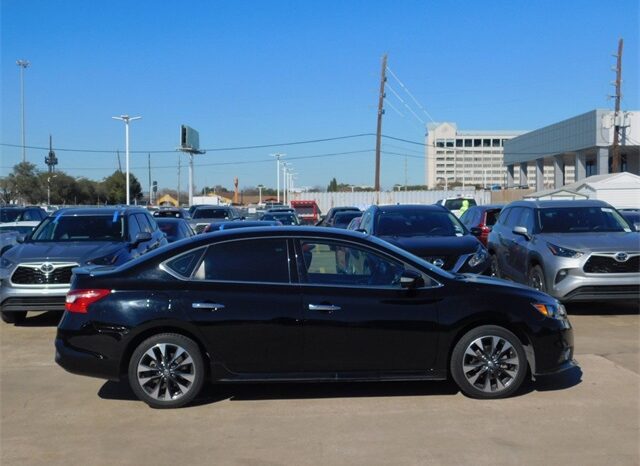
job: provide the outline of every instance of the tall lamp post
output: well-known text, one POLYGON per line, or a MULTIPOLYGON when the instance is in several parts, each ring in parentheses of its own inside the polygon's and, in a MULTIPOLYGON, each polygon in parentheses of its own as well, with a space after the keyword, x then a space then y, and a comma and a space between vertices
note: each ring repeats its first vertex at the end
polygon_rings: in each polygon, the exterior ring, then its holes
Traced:
POLYGON ((57 176, 55 173, 54 175, 48 176, 47 179, 47 205, 49 206, 51 205, 50 198, 50 185, 51 179, 57 177, 57 176))
POLYGON ((24 94, 24 71, 30 64, 30 62, 26 60, 17 60, 16 63, 20 68, 21 94, 21 114, 22 136, 22 162, 26 162, 25 124, 25 117, 24 94))
POLYGON ((125 124, 125 139, 126 161, 126 205, 130 205, 130 180, 129 151, 129 122, 143 118, 141 116, 133 117, 126 115, 122 115, 118 117, 111 117, 114 119, 123 121, 125 124))
POLYGON ((286 154, 279 153, 269 154, 277 159, 277 163, 277 202, 280 203, 280 158, 285 156, 286 154))
POLYGON ((259 191, 259 205, 262 205, 262 189, 265 187, 261 184, 260 183, 257 187, 259 191))

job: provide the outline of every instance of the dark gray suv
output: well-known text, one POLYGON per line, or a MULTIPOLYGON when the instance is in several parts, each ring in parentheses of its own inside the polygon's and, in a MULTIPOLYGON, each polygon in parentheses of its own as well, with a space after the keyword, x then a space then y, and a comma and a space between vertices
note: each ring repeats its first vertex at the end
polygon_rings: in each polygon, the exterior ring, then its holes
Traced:
POLYGON ((488 238, 488 249, 491 256, 492 275, 511 279, 547 293, 562 301, 598 301, 614 299, 637 300, 640 296, 640 234, 632 229, 615 208, 602 201, 593 200, 571 201, 520 201, 511 203, 503 209, 488 238))
POLYGON ((38 226, 24 241, 5 252, 0 258, 0 307, 2 320, 11 323, 20 322, 26 315, 27 311, 63 311, 73 269, 81 265, 119 265, 167 243, 166 237, 158 228, 155 221, 147 211, 140 208, 115 207, 111 208, 75 208, 63 209, 42 221, 38 226))

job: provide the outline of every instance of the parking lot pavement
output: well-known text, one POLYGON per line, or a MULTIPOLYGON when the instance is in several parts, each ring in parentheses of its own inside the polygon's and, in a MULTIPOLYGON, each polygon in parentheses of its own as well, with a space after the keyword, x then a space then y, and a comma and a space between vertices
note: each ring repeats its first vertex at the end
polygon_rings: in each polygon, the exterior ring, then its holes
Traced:
POLYGON ((640 319, 636 305, 604 309, 597 306, 570 307, 570 318, 575 328, 576 354, 581 369, 537 380, 518 396, 498 401, 477 401, 462 396, 451 382, 414 383, 302 384, 247 385, 207 389, 196 405, 180 410, 152 410, 136 400, 126 385, 71 375, 54 365, 55 316, 44 314, 28 319, 24 326, 0 325, 1 465, 48 464, 240 464, 245 465, 368 464, 638 464, 640 460, 640 373, 639 369, 640 319))

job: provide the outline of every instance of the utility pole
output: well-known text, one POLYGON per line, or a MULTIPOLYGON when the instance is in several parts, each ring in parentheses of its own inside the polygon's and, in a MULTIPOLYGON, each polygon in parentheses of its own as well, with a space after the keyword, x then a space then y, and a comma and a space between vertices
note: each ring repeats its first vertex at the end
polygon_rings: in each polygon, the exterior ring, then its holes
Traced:
POLYGON ((177 202, 179 208, 180 206, 180 199, 181 179, 180 181, 181 173, 181 163, 180 154, 178 154, 178 172, 177 170, 178 176, 177 195, 177 202))
POLYGON ((408 163, 407 156, 405 156, 404 161, 405 180, 404 187, 405 192, 407 191, 408 181, 408 163))
POLYGON ((152 205, 152 189, 151 170, 150 157, 150 153, 148 153, 148 174, 149 192, 148 205, 152 205))
POLYGON ((117 150, 117 154, 118 168, 119 172, 122 172, 121 160, 120 157, 119 150, 117 150))
POLYGON ((140 116, 135 117, 131 117, 128 115, 122 115, 118 117, 112 117, 112 119, 124 121, 125 125, 125 148, 126 156, 125 154, 126 177, 126 205, 130 205, 130 168, 129 137, 129 122, 143 118, 140 116))
POLYGON ((277 203, 280 203, 280 158, 286 156, 286 154, 280 153, 273 153, 275 154, 270 154, 270 156, 275 157, 277 162, 277 203))
MULTIPOLYGON (((386 82, 387 53, 385 53, 382 58, 381 75, 379 96, 377 120, 376 145, 375 176, 374 190, 378 193, 380 190, 380 159, 381 143, 382 121, 382 117, 384 113, 385 84, 386 82)), ((378 196, 377 202, 379 202, 379 194, 376 195, 378 196)))
POLYGON ((615 100, 614 123, 614 135, 612 155, 612 172, 617 174, 621 169, 621 161, 619 143, 619 138, 621 118, 620 112, 621 92, 622 59, 623 47, 623 39, 620 37, 618 47, 617 58, 615 88, 615 100))
POLYGON ((21 105, 22 145, 22 163, 26 162, 26 153, 25 130, 25 116, 24 93, 24 71, 30 64, 30 62, 26 60, 17 60, 16 63, 20 68, 21 95, 21 105))

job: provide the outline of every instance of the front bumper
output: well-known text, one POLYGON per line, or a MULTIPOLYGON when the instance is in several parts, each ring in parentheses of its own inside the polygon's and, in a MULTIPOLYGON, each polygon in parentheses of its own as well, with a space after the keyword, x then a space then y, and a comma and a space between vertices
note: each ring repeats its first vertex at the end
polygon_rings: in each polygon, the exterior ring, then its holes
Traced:
POLYGON ((64 311, 66 294, 69 290, 69 285, 61 287, 15 287, 3 279, 0 288, 0 310, 3 312, 26 311, 64 311))
POLYGON ((535 360, 531 367, 533 375, 549 375, 569 369, 578 365, 574 359, 574 341, 573 330, 569 320, 553 321, 553 328, 548 327, 542 328, 537 332, 533 340, 533 348, 535 356, 535 360))

